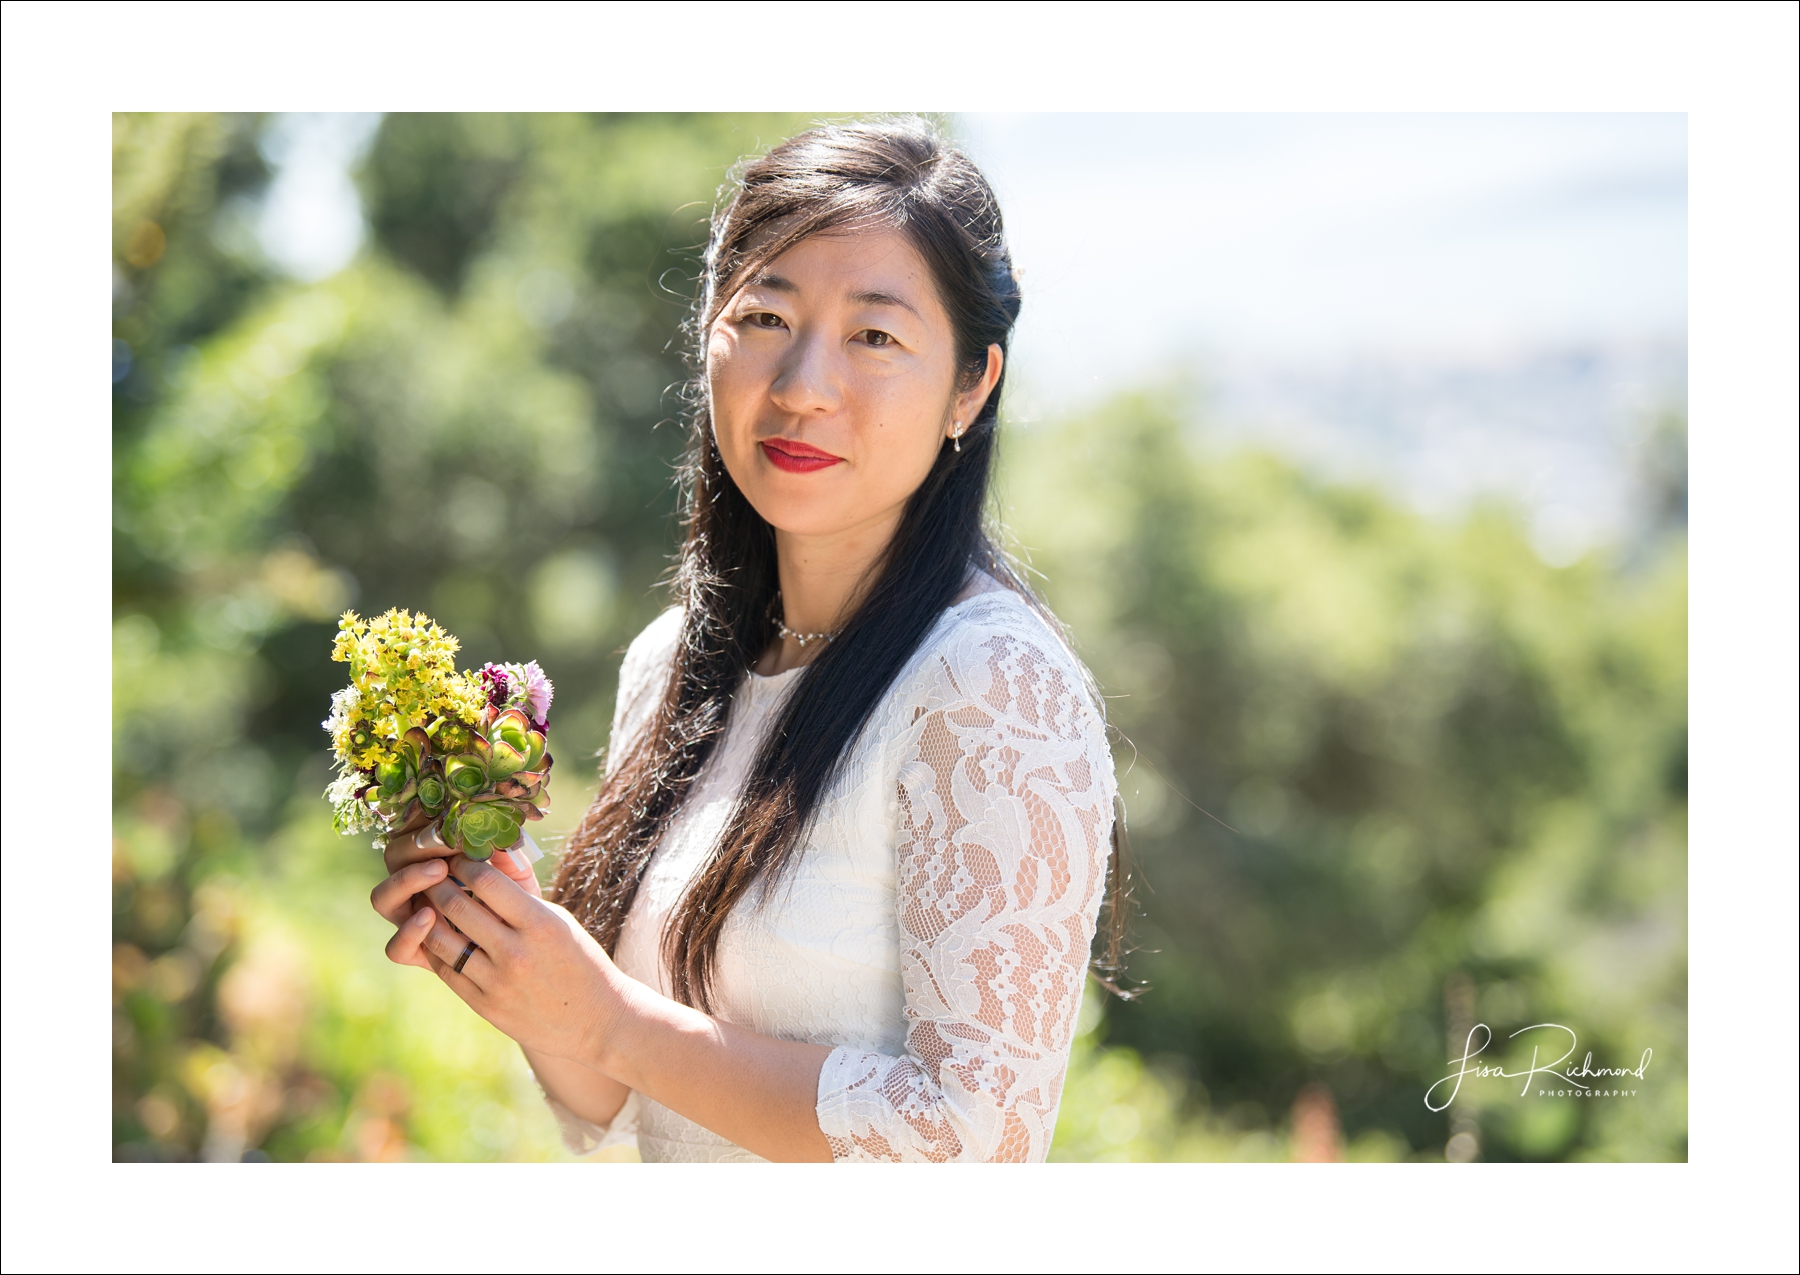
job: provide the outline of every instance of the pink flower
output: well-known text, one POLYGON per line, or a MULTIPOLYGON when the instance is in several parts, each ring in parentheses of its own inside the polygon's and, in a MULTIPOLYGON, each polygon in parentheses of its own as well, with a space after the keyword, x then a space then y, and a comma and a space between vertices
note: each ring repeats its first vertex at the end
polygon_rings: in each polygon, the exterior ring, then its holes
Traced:
POLYGON ((547 721, 547 714, 553 698, 554 690, 553 684, 535 660, 521 666, 513 666, 513 670, 524 684, 521 688, 515 688, 515 693, 522 688, 524 704, 535 727, 542 729, 547 721))

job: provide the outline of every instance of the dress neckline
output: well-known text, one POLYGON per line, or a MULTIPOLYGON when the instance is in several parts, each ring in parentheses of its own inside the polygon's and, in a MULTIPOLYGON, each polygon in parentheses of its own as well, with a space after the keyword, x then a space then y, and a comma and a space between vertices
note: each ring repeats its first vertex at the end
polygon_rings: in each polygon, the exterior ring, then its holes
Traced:
MULTIPOLYGON (((802 671, 808 665, 798 665, 777 674, 765 675, 757 673, 753 666, 749 671, 749 685, 754 693, 761 688, 773 688, 784 684, 785 680, 802 671)), ((997 588, 983 590, 949 605, 940 616, 937 623, 941 624, 944 618, 973 602, 999 594, 1017 598, 1017 594, 1011 589, 1001 586, 997 588)))

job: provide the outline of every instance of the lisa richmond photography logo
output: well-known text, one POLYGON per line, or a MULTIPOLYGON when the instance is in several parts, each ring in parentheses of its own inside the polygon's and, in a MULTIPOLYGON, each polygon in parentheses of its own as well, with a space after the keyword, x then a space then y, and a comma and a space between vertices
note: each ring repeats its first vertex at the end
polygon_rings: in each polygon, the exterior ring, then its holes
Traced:
POLYGON ((1503 1065, 1477 1061, 1493 1041, 1492 1031, 1486 1024, 1476 1023, 1468 1032, 1463 1057, 1450 1060, 1458 1069, 1435 1082, 1427 1091, 1424 1100, 1430 1111, 1443 1111, 1455 1101, 1466 1078, 1521 1081, 1520 1096, 1592 1098, 1634 1098, 1650 1064, 1653 1050, 1645 1048, 1635 1068, 1595 1066, 1592 1051, 1587 1052, 1579 1064, 1569 1064, 1579 1048, 1576 1031, 1553 1023, 1536 1024, 1511 1033, 1508 1040, 1517 1042, 1514 1053, 1522 1057, 1529 1046, 1529 1060, 1508 1071, 1503 1065))

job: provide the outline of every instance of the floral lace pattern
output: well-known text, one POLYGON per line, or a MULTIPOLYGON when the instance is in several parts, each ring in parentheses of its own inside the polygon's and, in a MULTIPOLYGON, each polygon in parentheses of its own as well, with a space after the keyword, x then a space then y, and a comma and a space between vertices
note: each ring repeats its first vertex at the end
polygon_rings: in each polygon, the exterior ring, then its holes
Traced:
POLYGON ((1008 631, 976 638, 981 661, 961 670, 943 659, 943 677, 958 692, 952 703, 923 712, 900 771, 898 867, 907 1049, 900 1058, 849 1049, 834 1050, 821 1079, 819 1117, 836 1159, 1032 1161, 1047 1156, 1103 886, 1112 807, 1112 777, 1102 727, 1061 653, 1008 631))
MULTIPOLYGON (((838 1160, 1040 1161, 1048 1154, 1106 874, 1115 784, 1103 721, 1088 699, 1079 665, 1057 635, 1014 594, 995 590, 951 607, 897 681, 823 803, 792 869, 776 887, 739 905, 722 933, 715 991, 718 1016, 776 1037, 834 1045, 819 1080, 817 1118, 838 1160)), ((616 953, 621 970, 667 993, 657 940, 663 922, 716 841, 761 735, 797 675, 749 679, 735 702, 725 738, 653 857, 616 953)), ((645 1097, 638 1096, 607 1131, 563 1119, 572 1150, 635 1137, 645 1159, 755 1159, 748 1153, 645 1097)), ((621 676, 615 743, 639 729, 667 668, 678 622, 671 611, 634 641, 621 676)))

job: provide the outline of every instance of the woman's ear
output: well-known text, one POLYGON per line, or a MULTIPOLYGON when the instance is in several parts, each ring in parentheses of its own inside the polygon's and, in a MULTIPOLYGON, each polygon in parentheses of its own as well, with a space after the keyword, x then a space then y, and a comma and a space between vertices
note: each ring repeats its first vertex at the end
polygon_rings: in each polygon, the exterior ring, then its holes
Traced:
POLYGON ((965 429, 980 414, 999 379, 1003 370, 1004 354, 1000 345, 992 344, 988 347, 986 367, 978 380, 954 399, 953 420, 962 422, 965 429))

